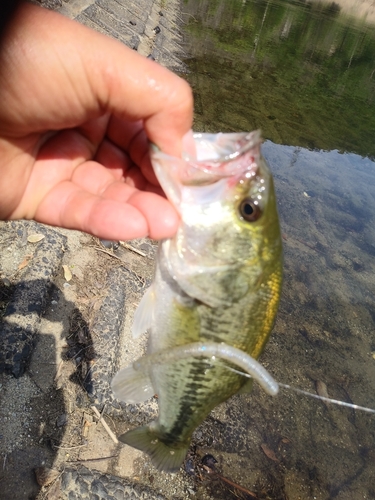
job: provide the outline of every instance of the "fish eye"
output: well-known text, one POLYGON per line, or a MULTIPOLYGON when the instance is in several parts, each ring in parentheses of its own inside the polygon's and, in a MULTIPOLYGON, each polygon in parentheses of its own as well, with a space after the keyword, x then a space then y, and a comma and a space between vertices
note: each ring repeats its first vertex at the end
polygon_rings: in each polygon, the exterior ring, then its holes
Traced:
POLYGON ((248 222, 253 222, 257 220, 258 220, 262 213, 261 209, 260 209, 259 205, 255 204, 253 199, 249 198, 246 198, 240 203, 239 208, 240 218, 247 221, 248 222))

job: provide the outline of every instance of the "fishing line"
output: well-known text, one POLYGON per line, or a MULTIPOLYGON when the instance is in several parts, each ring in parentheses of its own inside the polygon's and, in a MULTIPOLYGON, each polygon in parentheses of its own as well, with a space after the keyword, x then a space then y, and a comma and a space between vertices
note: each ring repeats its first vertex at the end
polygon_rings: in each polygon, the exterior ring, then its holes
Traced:
MULTIPOLYGON (((363 411, 368 413, 375 414, 375 409, 370 409, 372 408, 365 407, 351 403, 322 396, 285 384, 278 382, 279 387, 288 390, 316 399, 320 400, 324 402, 335 404, 341 406, 347 407, 356 410, 363 411)), ((240 371, 226 365, 222 364, 224 366, 229 370, 236 373, 251 379, 252 377, 246 373, 240 371)))
POLYGON ((308 396, 312 398, 318 399, 322 401, 346 407, 353 409, 375 414, 375 409, 368 408, 351 403, 326 397, 311 393, 307 391, 302 390, 283 383, 278 383, 280 387, 286 389, 291 390, 297 393, 308 396))

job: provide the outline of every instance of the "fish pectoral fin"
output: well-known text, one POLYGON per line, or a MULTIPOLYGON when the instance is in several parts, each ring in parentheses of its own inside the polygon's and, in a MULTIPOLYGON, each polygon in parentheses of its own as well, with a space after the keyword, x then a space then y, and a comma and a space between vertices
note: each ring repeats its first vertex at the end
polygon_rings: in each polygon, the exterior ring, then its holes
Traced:
POLYGON ((188 280, 182 277, 177 276, 177 280, 181 288, 190 296, 212 308, 225 307, 245 296, 249 289, 249 284, 247 275, 237 269, 226 269, 222 271, 215 271, 213 268, 212 272, 199 273, 189 276, 188 280))
POLYGON ((113 379, 111 385, 113 391, 117 399, 129 403, 137 403, 145 401, 150 398, 156 393, 152 385, 151 380, 147 372, 141 371, 136 371, 132 364, 118 371, 113 379))
POLYGON ((143 426, 127 432, 119 437, 120 441, 144 452, 149 455, 153 464, 158 470, 168 472, 177 472, 181 466, 187 453, 190 443, 177 445, 173 446, 165 443, 161 440, 158 434, 157 429, 153 429, 148 426, 143 426))
POLYGON ((155 296, 152 284, 146 291, 141 300, 136 310, 134 315, 134 319, 132 327, 132 334, 133 338, 137 338, 144 333, 151 327, 153 314, 155 305, 155 296))

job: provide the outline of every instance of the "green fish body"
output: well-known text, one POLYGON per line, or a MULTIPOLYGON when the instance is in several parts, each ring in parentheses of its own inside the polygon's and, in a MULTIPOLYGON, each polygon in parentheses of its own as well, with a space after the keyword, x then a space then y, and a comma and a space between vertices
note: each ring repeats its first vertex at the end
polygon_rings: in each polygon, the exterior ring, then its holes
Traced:
POLYGON ((130 367, 118 372, 113 383, 114 392, 119 398, 134 402, 146 399, 156 393, 158 397, 159 418, 148 426, 132 430, 120 437, 121 441, 148 453, 157 469, 176 472, 184 460, 193 432, 215 406, 244 389, 249 380, 230 369, 236 364, 216 357, 181 356, 177 355, 167 362, 156 362, 160 353, 167 353, 177 347, 204 343, 232 346, 257 359, 265 346, 273 325, 279 301, 282 277, 282 250, 279 224, 272 176, 260 152, 260 136, 257 131, 250 134, 195 134, 197 158, 173 159, 156 150, 152 154, 154 169, 164 190, 181 215, 181 225, 175 237, 162 242, 159 248, 154 282, 141 302, 135 318, 134 331, 137 335, 150 328, 149 350, 142 369, 137 371, 130 367))

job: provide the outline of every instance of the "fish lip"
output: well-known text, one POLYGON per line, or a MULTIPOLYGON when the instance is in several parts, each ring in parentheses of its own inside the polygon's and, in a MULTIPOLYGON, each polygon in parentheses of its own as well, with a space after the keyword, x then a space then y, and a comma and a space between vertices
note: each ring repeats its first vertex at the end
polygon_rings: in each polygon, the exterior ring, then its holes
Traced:
MULTIPOLYGON (((216 137, 220 140, 221 137, 228 139, 237 137, 242 139, 243 143, 240 147, 231 153, 219 155, 214 158, 208 158, 200 160, 183 151, 182 154, 182 160, 195 165, 198 167, 204 168, 205 163, 221 163, 231 161, 245 153, 250 149, 255 148, 261 144, 262 140, 262 133, 260 129, 258 129, 251 132, 241 132, 212 134, 208 134, 201 132, 197 132, 193 133, 193 138, 197 143, 200 138, 216 137)), ((163 152, 155 143, 150 142, 150 147, 152 154, 165 156, 167 158, 170 156, 163 152)))
MULTIPOLYGON (((194 133, 193 137, 196 142, 202 137, 216 136, 218 141, 221 137, 229 139, 237 136, 243 143, 240 147, 231 153, 220 155, 214 159, 199 160, 186 153, 182 152, 182 158, 186 161, 191 162, 195 164, 204 166, 207 161, 210 163, 220 163, 232 161, 245 153, 249 150, 254 148, 262 142, 261 136, 261 132, 259 129, 251 132, 237 133, 224 133, 214 134, 194 133)), ((236 144, 234 140, 232 144, 236 144)))

